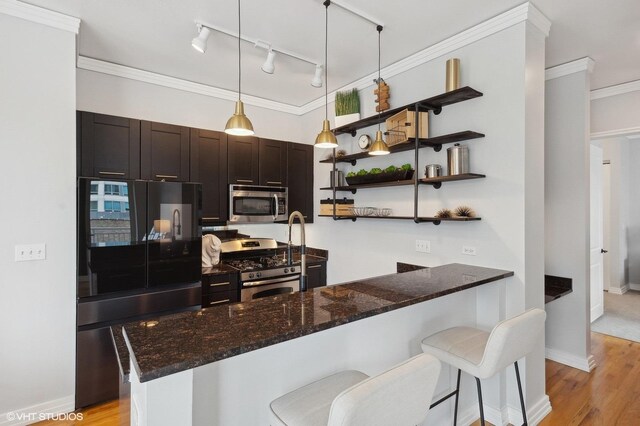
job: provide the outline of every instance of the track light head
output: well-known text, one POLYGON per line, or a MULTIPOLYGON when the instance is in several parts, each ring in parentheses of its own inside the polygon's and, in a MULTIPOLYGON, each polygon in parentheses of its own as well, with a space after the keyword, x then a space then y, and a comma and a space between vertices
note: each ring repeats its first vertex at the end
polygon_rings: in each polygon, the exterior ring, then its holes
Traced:
POLYGON ((199 35, 192 40, 192 47, 197 51, 201 53, 205 53, 207 46, 207 41, 210 34, 210 29, 202 25, 198 25, 199 29, 199 35))
POLYGON ((322 87, 323 83, 322 78, 323 66, 317 63, 314 76, 311 83, 312 86, 318 88, 322 87))
POLYGON ((264 63, 261 67, 262 71, 269 74, 273 74, 275 69, 274 62, 276 54, 273 50, 269 49, 268 53, 267 58, 264 63))

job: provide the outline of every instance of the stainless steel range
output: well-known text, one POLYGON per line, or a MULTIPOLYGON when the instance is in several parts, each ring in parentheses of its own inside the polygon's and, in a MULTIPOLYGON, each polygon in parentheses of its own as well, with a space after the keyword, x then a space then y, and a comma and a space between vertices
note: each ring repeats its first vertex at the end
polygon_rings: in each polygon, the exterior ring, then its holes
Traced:
POLYGON ((276 255, 277 243, 274 239, 258 238, 249 238, 222 242, 221 247, 221 262, 240 270, 240 300, 245 301, 281 294, 300 291, 301 267, 299 263, 293 263, 284 255, 276 255))

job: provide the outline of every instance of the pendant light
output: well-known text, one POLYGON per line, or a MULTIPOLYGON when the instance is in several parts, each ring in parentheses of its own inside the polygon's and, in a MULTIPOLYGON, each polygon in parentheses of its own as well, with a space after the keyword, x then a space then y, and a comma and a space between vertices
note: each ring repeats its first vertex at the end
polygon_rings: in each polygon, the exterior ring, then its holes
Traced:
POLYGON ((325 62, 324 66, 325 76, 324 82, 325 86, 325 117, 322 130, 317 136, 314 145, 317 148, 336 148, 338 145, 336 137, 330 128, 330 124, 328 118, 328 63, 328 8, 330 4, 330 0, 326 0, 324 3, 325 9, 325 62))
MULTIPOLYGON (((381 130, 380 120, 381 114, 380 108, 378 108, 378 129, 376 133, 376 137, 369 150, 369 155, 385 155, 390 154, 389 148, 385 142, 383 138, 383 134, 381 130)), ((381 94, 381 85, 382 81, 381 76, 381 32, 383 28, 380 24, 377 26, 378 36, 378 81, 377 79, 378 87, 378 93, 381 94)))
POLYGON ((236 102, 234 114, 228 120, 225 127, 225 133, 238 136, 246 136, 253 135, 254 133, 253 127, 251 122, 244 113, 244 106, 241 100, 241 48, 240 44, 241 40, 241 15, 240 0, 238 0, 238 101, 236 102))

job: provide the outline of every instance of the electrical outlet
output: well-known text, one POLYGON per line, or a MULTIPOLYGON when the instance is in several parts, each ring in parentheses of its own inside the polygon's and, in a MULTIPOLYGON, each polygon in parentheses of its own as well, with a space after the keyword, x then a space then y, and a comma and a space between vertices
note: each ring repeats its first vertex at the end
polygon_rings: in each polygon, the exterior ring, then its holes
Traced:
POLYGON ((39 244, 19 245, 15 245, 15 261, 18 262, 22 261, 45 260, 46 258, 46 247, 44 243, 39 244))
POLYGON ((470 246, 463 246, 462 249, 462 254, 475 256, 477 254, 476 249, 476 247, 470 246))
POLYGON ((417 252, 430 253, 430 241, 426 240, 416 240, 416 247, 415 249, 417 252))

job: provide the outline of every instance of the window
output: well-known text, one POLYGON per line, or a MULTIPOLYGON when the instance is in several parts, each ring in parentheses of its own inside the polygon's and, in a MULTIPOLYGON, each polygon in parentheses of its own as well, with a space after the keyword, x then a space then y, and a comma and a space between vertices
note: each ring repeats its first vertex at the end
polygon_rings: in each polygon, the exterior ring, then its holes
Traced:
POLYGON ((112 184, 105 184, 105 195, 120 195, 121 191, 120 192, 121 186, 122 185, 112 184))
POLYGON ((128 196, 128 185, 123 185, 122 188, 122 195, 127 196, 128 196))
POLYGON ((122 210, 122 203, 118 201, 111 201, 105 200, 104 205, 104 211, 107 212, 121 212, 122 210))
POLYGON ((124 211, 127 211, 128 213, 129 209, 129 202, 125 202, 124 205, 124 211))
POLYGON ((90 201, 90 211, 97 211, 98 207, 98 202, 96 201, 90 201))
POLYGON ((90 193, 93 194, 98 194, 98 184, 91 184, 90 187, 90 193))

